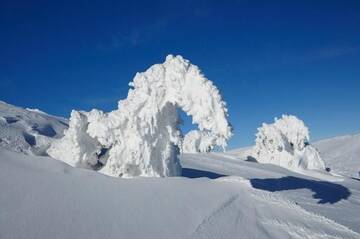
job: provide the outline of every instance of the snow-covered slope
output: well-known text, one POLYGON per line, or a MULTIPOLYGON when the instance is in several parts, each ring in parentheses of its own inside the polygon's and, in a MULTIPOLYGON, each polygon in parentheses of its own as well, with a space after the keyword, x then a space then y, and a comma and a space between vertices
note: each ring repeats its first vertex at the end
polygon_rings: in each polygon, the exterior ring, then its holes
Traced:
POLYGON ((54 138, 58 138, 63 136, 63 131, 68 127, 66 119, 49 115, 36 109, 25 109, 8 104, 4 102, 0 101, 0 146, 13 151, 29 154, 42 155, 46 154, 46 150, 54 138))
MULTIPOLYGON (((65 119, 54 117, 38 111, 21 109, 1 102, 0 109, 0 239, 17 238, 127 238, 251 238, 360 238, 360 183, 358 179, 321 174, 309 176, 295 173, 271 164, 262 164, 243 160, 249 152, 249 148, 232 151, 226 154, 215 153, 207 154, 183 154, 180 158, 183 168, 182 177, 162 178, 144 178, 126 179, 109 177, 93 171, 75 168, 46 156, 34 156, 44 151, 51 139, 60 137, 67 124, 65 119), (27 135, 32 135, 35 141, 28 140, 27 135)), ((315 143, 327 164, 334 172, 349 175, 358 171, 359 135, 354 135, 326 140, 315 143)))
POLYGON ((184 166, 183 177, 163 178, 140 178, 132 179, 112 178, 90 170, 74 168, 48 157, 29 156, 0 149, 0 209, 0 238, 140 238, 292 238, 360 238, 360 185, 358 181, 347 179, 342 182, 332 182, 318 181, 274 166, 242 161, 223 154, 211 154, 183 155, 181 159, 184 166))
POLYGON ((360 178, 360 133, 355 135, 350 135, 322 140, 315 143, 314 144, 319 150, 323 159, 333 172, 352 177, 360 178))

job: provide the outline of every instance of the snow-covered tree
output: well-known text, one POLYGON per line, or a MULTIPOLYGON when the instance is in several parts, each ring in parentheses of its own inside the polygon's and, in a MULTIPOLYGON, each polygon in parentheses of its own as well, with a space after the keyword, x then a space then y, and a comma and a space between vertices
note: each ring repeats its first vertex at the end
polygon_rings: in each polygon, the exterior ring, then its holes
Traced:
POLYGON ((325 165, 318 152, 314 147, 309 144, 309 131, 303 121, 292 115, 284 115, 279 119, 275 119, 274 124, 269 124, 263 123, 262 127, 258 128, 258 132, 256 135, 256 144, 253 150, 252 156, 260 163, 270 163, 294 170, 307 169, 325 171, 325 165))
POLYGON ((230 126, 227 119, 227 108, 218 90, 213 83, 203 76, 198 67, 181 57, 169 55, 164 63, 154 65, 144 72, 136 74, 126 99, 119 101, 118 109, 108 113, 95 110, 88 113, 73 111, 70 121, 70 128, 59 142, 54 143, 48 151, 49 155, 57 159, 62 160, 78 167, 87 167, 97 165, 104 165, 100 171, 108 175, 125 177, 142 176, 176 176, 181 174, 181 166, 177 156, 182 142, 182 135, 177 126, 179 121, 177 108, 181 109, 193 118, 193 122, 198 124, 200 131, 206 132, 207 136, 211 141, 205 145, 210 148, 216 145, 226 148, 226 142, 232 135, 230 126))

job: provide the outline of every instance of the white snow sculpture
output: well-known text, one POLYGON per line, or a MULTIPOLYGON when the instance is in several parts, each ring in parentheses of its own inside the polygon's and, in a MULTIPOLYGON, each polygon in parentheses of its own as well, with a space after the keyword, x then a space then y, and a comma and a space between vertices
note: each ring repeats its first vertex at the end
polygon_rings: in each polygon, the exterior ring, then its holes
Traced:
POLYGON ((70 121, 70 128, 59 142, 54 143, 48 151, 50 156, 78 167, 84 167, 104 165, 100 171, 105 174, 113 176, 129 177, 138 176, 176 176, 181 174, 181 166, 177 156, 182 139, 181 132, 177 127, 179 120, 176 108, 180 108, 193 118, 193 122, 198 124, 200 131, 206 131, 211 141, 208 147, 216 145, 226 148, 226 143, 232 133, 227 118, 227 109, 218 90, 213 83, 204 77, 197 66, 193 65, 182 57, 169 55, 164 63, 154 65, 145 72, 136 74, 134 80, 129 85, 133 87, 128 93, 128 97, 124 100, 119 101, 118 109, 108 113, 95 110, 88 113, 73 111, 70 121))
POLYGON ((309 145, 309 129, 303 124, 305 123, 297 118, 297 117, 289 115, 283 115, 281 119, 275 119, 274 124, 269 124, 263 123, 262 127, 258 128, 258 132, 256 135, 256 144, 253 150, 252 156, 260 163, 269 163, 274 164, 297 171, 298 170, 316 170, 325 171, 325 165, 318 152, 313 146, 309 145))

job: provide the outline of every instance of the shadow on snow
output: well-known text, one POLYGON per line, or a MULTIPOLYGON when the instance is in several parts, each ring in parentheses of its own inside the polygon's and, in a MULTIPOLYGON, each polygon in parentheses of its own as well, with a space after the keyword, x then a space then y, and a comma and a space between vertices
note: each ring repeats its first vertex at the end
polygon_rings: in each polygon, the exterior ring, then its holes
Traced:
MULTIPOLYGON (((341 185, 330 182, 325 181, 321 181, 306 179, 290 176, 279 178, 257 179, 250 179, 250 182, 253 188, 267 191, 272 192, 288 190, 307 189, 311 190, 314 194, 311 196, 315 199, 319 199, 318 204, 323 204, 328 203, 333 204, 338 202, 341 200, 345 200, 349 198, 351 194, 348 188, 341 185)), ((197 178, 206 177, 210 179, 215 179, 221 177, 228 176, 208 171, 201 170, 188 168, 182 168, 182 176, 189 178, 197 178)))
POLYGON ((215 179, 220 177, 227 176, 227 175, 218 174, 213 172, 201 170, 188 168, 183 168, 182 171, 182 175, 183 177, 192 178, 197 178, 206 177, 210 179, 215 179))
POLYGON ((323 204, 328 203, 333 204, 343 199, 346 200, 351 194, 348 188, 341 185, 330 182, 305 179, 291 176, 287 176, 281 178, 259 179, 251 179, 250 182, 253 188, 264 190, 272 192, 287 190, 308 189, 315 193, 311 196, 315 199, 319 199, 318 204, 323 204))

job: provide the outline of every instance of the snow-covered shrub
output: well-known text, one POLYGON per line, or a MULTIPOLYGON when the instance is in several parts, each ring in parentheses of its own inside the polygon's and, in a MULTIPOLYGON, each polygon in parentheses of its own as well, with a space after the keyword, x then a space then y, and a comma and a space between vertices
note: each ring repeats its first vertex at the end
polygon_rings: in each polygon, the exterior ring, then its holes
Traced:
POLYGON ((307 169, 325 171, 325 165, 318 152, 314 147, 309 144, 309 131, 303 121, 292 115, 283 115, 281 119, 275 119, 274 124, 269 124, 263 123, 262 127, 258 128, 258 132, 256 135, 256 144, 253 150, 252 156, 260 163, 270 163, 294 170, 307 169))
POLYGON ((74 111, 70 121, 70 128, 59 142, 53 144, 49 150, 49 154, 53 157, 79 167, 85 167, 103 164, 102 172, 108 175, 128 177, 139 176, 176 176, 181 174, 181 166, 177 156, 182 140, 182 135, 177 126, 179 121, 177 110, 179 108, 192 117, 194 123, 198 124, 200 131, 206 131, 211 141, 206 147, 220 146, 224 148, 231 135, 231 128, 227 119, 227 109, 218 90, 213 83, 204 77, 197 66, 193 65, 182 57, 169 55, 164 63, 154 65, 144 72, 136 74, 134 80, 129 85, 134 88, 129 90, 128 97, 124 100, 119 101, 118 109, 108 113, 95 110, 88 113, 74 111))
POLYGON ((205 131, 193 130, 192 130, 185 135, 182 145, 182 153, 195 153, 206 152, 210 152, 213 147, 214 147, 216 139, 212 134, 205 131))

